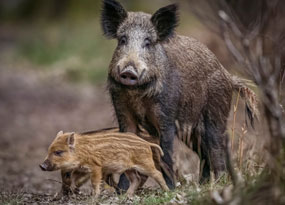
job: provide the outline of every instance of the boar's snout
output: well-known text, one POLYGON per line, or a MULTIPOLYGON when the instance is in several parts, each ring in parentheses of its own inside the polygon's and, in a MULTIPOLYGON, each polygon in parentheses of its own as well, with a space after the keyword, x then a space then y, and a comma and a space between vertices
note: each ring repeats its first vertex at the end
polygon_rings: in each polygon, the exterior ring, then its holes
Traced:
POLYGON ((127 66, 126 68, 121 71, 119 75, 120 75, 120 82, 125 85, 132 86, 137 84, 138 82, 138 75, 134 67, 132 66, 127 66))
POLYGON ((53 168, 49 160, 45 160, 42 164, 39 165, 42 171, 52 171, 53 169, 53 168))

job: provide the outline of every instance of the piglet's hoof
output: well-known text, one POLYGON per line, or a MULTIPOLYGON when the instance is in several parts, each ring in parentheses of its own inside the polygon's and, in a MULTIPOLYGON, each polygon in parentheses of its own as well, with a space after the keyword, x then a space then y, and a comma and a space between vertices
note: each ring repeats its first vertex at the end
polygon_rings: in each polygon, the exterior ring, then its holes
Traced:
POLYGON ((73 192, 75 195, 79 195, 82 194, 82 193, 79 188, 74 188, 73 192))
POLYGON ((63 196, 62 192, 59 192, 57 193, 53 196, 52 201, 56 201, 60 200, 63 196))
POLYGON ((52 199, 52 201, 65 200, 67 200, 68 199, 71 192, 59 191, 61 192, 56 193, 52 199))
POLYGON ((98 193, 97 191, 97 193, 93 190, 91 193, 92 199, 96 200, 95 199, 97 200, 99 198, 100 194, 100 192, 98 193))
POLYGON ((128 194, 127 192, 126 197, 127 199, 132 201, 133 199, 134 201, 134 194, 128 194))
POLYGON ((97 204, 99 197, 99 195, 93 195, 92 194, 91 199, 92 204, 97 204))

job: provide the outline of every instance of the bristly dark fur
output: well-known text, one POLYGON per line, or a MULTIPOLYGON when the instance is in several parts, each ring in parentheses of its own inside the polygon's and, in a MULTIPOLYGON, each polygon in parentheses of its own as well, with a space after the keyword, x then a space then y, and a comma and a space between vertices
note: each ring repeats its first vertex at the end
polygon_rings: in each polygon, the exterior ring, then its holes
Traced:
MULTIPOLYGON (((212 52, 205 46, 195 39, 174 34, 174 30, 178 23, 177 5, 173 4, 160 9, 152 15, 141 12, 129 12, 126 18, 119 27, 115 23, 113 33, 117 28, 118 41, 123 36, 129 39, 125 45, 118 44, 116 48, 109 66, 108 83, 109 90, 119 126, 120 132, 133 132, 140 136, 140 126, 144 129, 153 137, 159 139, 164 155, 161 162, 165 165, 168 174, 163 173, 169 188, 175 188, 175 182, 173 176, 173 162, 172 157, 173 143, 176 133, 188 131, 192 141, 197 141, 195 148, 205 163, 202 173, 203 178, 209 178, 210 168, 212 168, 217 178, 226 169, 225 158, 224 140, 226 136, 227 119, 231 108, 232 92, 240 90, 241 97, 245 99, 253 120, 257 109, 255 95, 238 77, 234 78, 221 64, 212 52), (125 82, 123 75, 126 69, 135 76, 131 84, 125 82), (176 120, 181 127, 176 128, 176 120), (145 42, 148 42, 149 46, 145 47, 145 42)), ((125 177, 121 177, 118 188, 126 188, 128 184, 125 177)), ((112 11, 101 16, 112 15, 112 11)), ((111 25, 107 22, 107 28, 111 25)))
POLYGON ((84 132, 80 133, 80 135, 89 135, 99 133, 101 133, 105 131, 110 131, 111 130, 118 129, 116 127, 112 127, 110 128, 106 128, 97 130, 84 132))
POLYGON ((178 25, 179 18, 177 12, 178 7, 177 4, 174 4, 167 6, 160 9, 152 16, 151 21, 155 27, 160 41, 162 41, 169 37, 173 35, 175 29, 178 25))
POLYGON ((250 122, 251 127, 254 129, 255 128, 254 123, 255 120, 257 120, 254 116, 253 112, 248 104, 246 104, 245 107, 245 115, 246 113, 245 120, 247 127, 248 125, 248 124, 246 116, 247 116, 250 122))
POLYGON ((113 0, 104 0, 101 15, 101 25, 105 36, 106 36, 109 38, 116 38, 116 32, 119 26, 127 16, 127 13, 121 5, 117 1, 113 0))
POLYGON ((254 121, 258 121, 258 118, 259 114, 257 106, 258 106, 258 101, 254 92, 246 86, 247 84, 245 80, 243 79, 237 78, 236 76, 232 76, 232 78, 233 86, 236 92, 240 93, 240 95, 245 101, 245 120, 247 127, 248 125, 248 124, 246 116, 247 116, 249 120, 252 127, 253 129, 254 127, 254 121))

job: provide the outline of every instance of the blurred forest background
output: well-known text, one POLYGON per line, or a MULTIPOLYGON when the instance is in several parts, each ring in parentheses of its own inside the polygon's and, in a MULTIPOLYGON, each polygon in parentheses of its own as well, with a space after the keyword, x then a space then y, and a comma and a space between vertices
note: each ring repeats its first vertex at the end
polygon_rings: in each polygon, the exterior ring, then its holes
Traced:
MULTIPOLYGON (((47 180, 51 178, 59 180, 58 173, 42 173, 37 165, 45 158, 47 148, 59 130, 78 132, 113 126, 117 126, 106 87, 107 69, 117 41, 106 39, 102 34, 100 22, 101 0, 0 0, 0 168, 0 201, 15 201, 24 200, 32 202, 39 200, 47 194, 53 194, 60 189, 60 184, 47 180), (19 197, 19 193, 38 194, 30 196, 19 197)), ((266 154, 264 145, 268 143, 268 130, 261 108, 261 116, 255 130, 245 127, 244 104, 237 101, 235 96, 232 107, 237 106, 237 113, 232 111, 229 121, 229 133, 231 137, 235 135, 232 152, 236 167, 248 178, 260 173, 265 164, 266 154)), ((215 54, 224 66, 233 74, 241 76, 246 76, 238 67, 236 62, 229 53, 223 40, 214 32, 201 23, 191 12, 191 1, 179 1, 180 9, 180 24, 176 31, 180 34, 194 37, 208 46, 215 54)), ((128 10, 153 13, 159 8, 174 2, 162 0, 121 0, 122 5, 128 10)), ((280 95, 281 103, 284 108, 284 84, 280 83, 280 95)), ((259 94, 257 87, 252 88, 259 94)))
MULTIPOLYGON (((40 1, 34 0, 5 0, 0 2, 0 18, 1 26, 0 30, 1 48, 2 54, 4 50, 6 55, 2 59, 16 63, 24 63, 37 70, 57 70, 65 75, 66 78, 72 81, 88 81, 94 83, 100 83, 105 81, 107 67, 116 43, 115 41, 110 41, 103 37, 99 20, 101 2, 92 0, 74 1, 76 0, 44 0, 40 1)), ((185 34, 191 34, 206 42, 211 39, 211 35, 204 34, 198 21, 188 12, 182 10, 181 15, 181 22, 177 32, 185 34)), ((124 0, 120 2, 128 9, 135 11, 144 11, 149 13, 153 13, 159 8, 173 2, 160 0, 152 1, 148 0, 144 1, 130 1, 124 0)), ((218 43, 211 47, 216 50, 220 49, 218 43)), ((182 3, 181 8, 184 8, 182 3)))

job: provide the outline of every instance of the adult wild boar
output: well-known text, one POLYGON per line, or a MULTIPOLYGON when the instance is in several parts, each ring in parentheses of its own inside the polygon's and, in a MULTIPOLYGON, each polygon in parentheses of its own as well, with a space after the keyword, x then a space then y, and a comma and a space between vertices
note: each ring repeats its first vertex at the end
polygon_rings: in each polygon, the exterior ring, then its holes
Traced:
MULTIPOLYGON (((162 160, 167 166, 169 172, 173 174, 172 150, 174 137, 178 131, 174 121, 178 121, 180 129, 191 127, 191 138, 194 144, 201 135, 201 158, 205 160, 202 177, 208 178, 210 170, 210 164, 216 176, 226 169, 225 160, 225 144, 227 119, 230 111, 232 95, 233 91, 240 91, 242 97, 246 98, 246 107, 250 118, 254 119, 255 105, 255 94, 247 88, 239 78, 230 75, 208 48, 193 38, 177 35, 174 30, 178 24, 177 5, 174 4, 161 8, 152 15, 141 12, 127 12, 116 0, 104 0, 102 9, 101 22, 104 34, 109 38, 114 38, 118 40, 118 44, 115 50, 109 67, 108 80, 108 87, 114 107, 119 126, 121 132, 133 132, 139 135, 141 125, 150 135, 158 137, 164 153, 162 160)), ((163 173, 168 186, 174 188, 173 176, 163 173)), ((118 186, 125 189, 129 186, 126 178, 123 174, 118 186)), ((198 146, 193 147, 198 150, 198 146)))

